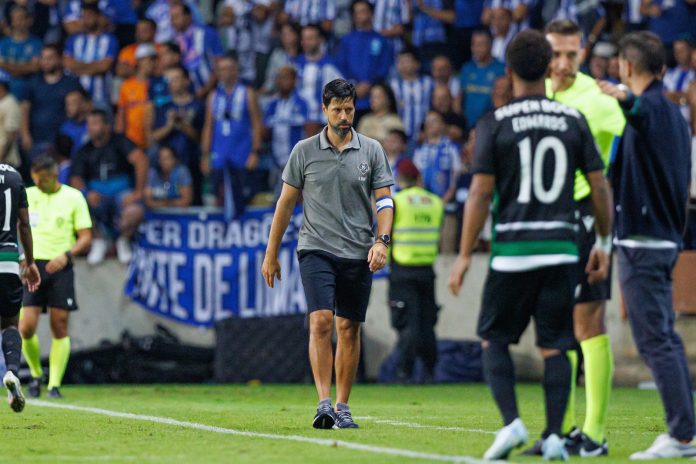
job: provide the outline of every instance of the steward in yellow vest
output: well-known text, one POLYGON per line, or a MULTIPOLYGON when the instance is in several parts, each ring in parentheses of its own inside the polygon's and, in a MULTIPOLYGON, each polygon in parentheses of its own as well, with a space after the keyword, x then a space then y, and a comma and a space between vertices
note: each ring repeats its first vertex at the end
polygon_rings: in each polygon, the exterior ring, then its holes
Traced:
POLYGON ((434 329, 439 308, 435 301, 435 274, 432 266, 437 256, 444 210, 442 200, 438 196, 427 191, 420 186, 420 173, 410 159, 399 162, 397 182, 402 190, 394 195, 394 219, 392 235, 391 270, 389 291, 392 325, 398 332, 398 345, 400 356, 397 372, 397 381, 408 382, 412 380, 415 359, 420 357, 425 367, 423 382, 431 382, 437 358, 437 349, 434 329))

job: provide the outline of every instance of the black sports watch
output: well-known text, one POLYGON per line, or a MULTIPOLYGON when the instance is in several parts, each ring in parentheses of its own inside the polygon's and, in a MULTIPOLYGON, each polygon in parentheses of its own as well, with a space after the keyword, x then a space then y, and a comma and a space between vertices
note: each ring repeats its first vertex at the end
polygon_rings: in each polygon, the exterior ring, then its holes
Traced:
POLYGON ((391 242, 391 239, 389 234, 382 234, 377 237, 377 240, 380 241, 386 245, 389 246, 391 242))

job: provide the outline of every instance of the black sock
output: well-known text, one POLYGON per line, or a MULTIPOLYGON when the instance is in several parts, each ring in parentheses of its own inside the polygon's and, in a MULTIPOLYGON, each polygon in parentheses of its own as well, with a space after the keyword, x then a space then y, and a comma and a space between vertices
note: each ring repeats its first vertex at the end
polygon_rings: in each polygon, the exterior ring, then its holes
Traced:
POLYGON ((22 345, 21 335, 16 327, 11 327, 2 331, 2 351, 4 355, 7 370, 18 376, 18 372, 20 364, 22 345))
POLYGON ((542 436, 545 438, 552 434, 556 434, 562 436, 561 430, 570 391, 571 373, 571 366, 566 354, 564 352, 544 359, 544 379, 543 383, 544 387, 546 408, 547 427, 542 436))
POLYGON ((519 417, 516 400, 515 391, 515 377, 514 368, 507 344, 490 342, 488 347, 483 349, 483 360, 484 374, 487 382, 504 420, 505 425, 508 425, 519 417))

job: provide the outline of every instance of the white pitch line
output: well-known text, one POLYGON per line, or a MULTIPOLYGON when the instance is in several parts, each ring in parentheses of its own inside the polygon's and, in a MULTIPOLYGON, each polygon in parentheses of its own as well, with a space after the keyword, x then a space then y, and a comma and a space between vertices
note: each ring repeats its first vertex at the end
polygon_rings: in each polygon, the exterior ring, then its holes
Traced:
POLYGON ((97 408, 79 406, 62 403, 57 403, 38 400, 30 400, 29 404, 35 406, 91 413, 111 417, 149 422, 168 425, 216 433, 255 438, 263 438, 267 439, 308 443, 323 446, 344 448, 378 454, 397 456, 408 458, 447 462, 471 464, 482 464, 486 461, 467 456, 457 456, 422 452, 405 449, 385 447, 331 439, 324 439, 295 435, 286 435, 256 432, 245 431, 214 426, 162 417, 128 413, 97 408))
POLYGON ((474 429, 455 426, 444 426, 424 424, 386 419, 381 419, 370 416, 364 416, 360 417, 356 417, 356 419, 371 421, 376 423, 408 428, 425 429, 465 432, 495 435, 497 432, 481 429, 474 429))

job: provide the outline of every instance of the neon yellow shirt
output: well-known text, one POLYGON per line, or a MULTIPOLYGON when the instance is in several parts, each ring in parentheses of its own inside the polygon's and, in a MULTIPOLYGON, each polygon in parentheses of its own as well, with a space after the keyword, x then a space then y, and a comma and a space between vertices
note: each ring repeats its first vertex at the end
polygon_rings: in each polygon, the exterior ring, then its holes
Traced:
POLYGON ((91 228, 92 223, 87 203, 82 193, 78 190, 66 185, 62 185, 56 193, 46 194, 37 187, 31 187, 26 189, 29 208, 30 224, 32 229, 34 258, 40 260, 50 260, 70 250, 76 240, 76 231, 91 228))
MULTIPOLYGON (((602 93, 594 79, 584 73, 578 73, 572 86, 566 90, 553 93, 551 79, 546 79, 546 89, 547 97, 565 104, 580 111, 586 119, 606 169, 610 166, 613 161, 622 134, 625 126, 625 119, 622 111, 615 99, 602 93)), ((578 170, 575 175, 574 198, 579 201, 587 197, 590 193, 590 186, 582 172, 578 170)))

